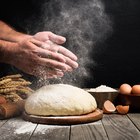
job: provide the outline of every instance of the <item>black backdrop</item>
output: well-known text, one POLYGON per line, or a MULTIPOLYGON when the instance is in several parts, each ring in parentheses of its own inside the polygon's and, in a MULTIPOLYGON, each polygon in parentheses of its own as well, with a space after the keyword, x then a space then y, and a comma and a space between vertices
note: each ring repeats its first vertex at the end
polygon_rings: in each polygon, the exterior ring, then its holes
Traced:
POLYGON ((99 57, 97 59, 100 65, 96 69, 95 74, 96 80, 94 85, 97 84, 97 85, 104 84, 116 87, 121 86, 119 85, 125 82, 126 82, 132 85, 135 84, 140 83, 140 1, 138 0, 104 0, 106 11, 113 19, 113 33, 102 45, 107 46, 104 48, 106 48, 105 52, 99 57))

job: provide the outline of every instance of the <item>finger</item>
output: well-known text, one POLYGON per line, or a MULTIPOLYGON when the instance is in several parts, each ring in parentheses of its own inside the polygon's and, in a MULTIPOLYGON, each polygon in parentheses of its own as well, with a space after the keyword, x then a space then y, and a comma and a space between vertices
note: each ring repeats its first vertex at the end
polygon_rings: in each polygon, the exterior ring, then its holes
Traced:
MULTIPOLYGON (((46 43, 43 42, 35 39, 36 39, 32 38, 29 40, 30 45, 32 43, 33 45, 36 45, 36 47, 39 47, 44 49, 52 50, 52 47, 51 46, 52 43, 54 44, 54 43, 48 40, 48 41, 45 41, 46 43), (49 41, 49 43, 48 42, 49 41), (50 43, 51 42, 51 43, 50 43)), ((56 50, 56 49, 55 49, 56 50)), ((57 50, 58 50, 58 49, 57 50)))
POLYGON ((46 71, 49 75, 49 76, 53 78, 62 77, 64 76, 64 73, 61 71, 57 69, 54 69, 47 67, 45 69, 45 73, 46 71))
POLYGON ((41 47, 46 48, 49 50, 53 51, 54 52, 58 52, 64 55, 65 56, 70 57, 72 60, 77 61, 77 56, 67 49, 62 46, 56 44, 51 42, 51 44, 49 40, 49 43, 47 40, 47 43, 43 44, 43 46, 41 47), (48 43, 51 45, 46 44, 48 43))
POLYGON ((57 44, 62 44, 66 42, 66 38, 62 36, 54 34, 55 33, 49 32, 48 31, 48 36, 51 41, 57 44))
MULTIPOLYGON (((37 48, 33 51, 37 54, 37 55, 44 58, 48 58, 52 59, 57 60, 64 63, 66 62, 65 58, 60 54, 50 51, 46 49, 45 50, 35 45, 39 45, 43 46, 41 45, 45 43, 42 43, 42 42, 35 39, 31 39, 28 43, 30 46, 35 47, 37 48)), ((47 45, 46 43, 45 45, 47 45)))
POLYGON ((61 71, 47 67, 45 66, 46 67, 41 66, 40 67, 36 67, 38 68, 34 71, 34 75, 35 75, 44 79, 51 78, 59 78, 64 76, 64 73, 61 71))
MULTIPOLYGON (((49 51, 57 52, 59 48, 59 46, 51 41, 49 40, 46 41, 41 43, 40 47, 44 49, 51 50, 49 51)), ((39 44, 38 43, 38 45, 39 45, 39 44)))
POLYGON ((45 58, 47 59, 43 58, 39 58, 38 62, 39 60, 39 62, 42 66, 46 66, 51 68, 58 69, 64 71, 71 71, 72 68, 66 64, 55 60, 49 59, 45 58))
MULTIPOLYGON (((73 68, 77 68, 78 67, 78 63, 68 57, 63 55, 63 54, 51 52, 52 51, 48 52, 48 54, 46 54, 46 57, 51 59, 56 59, 67 64, 68 65, 73 69, 73 68), (49 56, 50 57, 48 57, 48 56, 49 56), (62 59, 61 60, 61 58, 62 58, 62 59), (64 61, 63 62, 63 60, 64 60, 64 61)), ((58 45, 53 45, 56 47, 54 48, 58 48, 54 50, 58 51, 56 50, 60 48, 59 47, 58 45)), ((41 56, 43 57, 43 53, 45 53, 44 49, 41 56)), ((52 48, 53 48, 53 47, 52 46, 52 48)), ((45 55, 44 56, 45 58, 45 55)))
POLYGON ((71 67, 75 69, 78 68, 78 63, 75 61, 74 61, 67 57, 65 57, 66 62, 65 63, 71 67))
POLYGON ((58 71, 48 67, 46 67, 41 71, 43 72, 39 73, 39 75, 44 77, 45 78, 59 78, 64 76, 64 73, 62 71, 58 71))
POLYGON ((49 40, 48 41, 44 41, 46 42, 41 45, 43 46, 40 46, 41 48, 49 50, 55 52, 57 52, 59 48, 58 45, 57 45, 49 40))
POLYGON ((45 42, 47 43, 42 44, 41 47, 52 51, 54 52, 58 52, 64 55, 65 56, 69 57, 70 58, 75 61, 77 61, 77 56, 67 49, 62 46, 58 45, 54 43, 49 40, 47 41, 45 42))
POLYGON ((73 60, 76 61, 77 61, 77 56, 69 50, 62 46, 59 46, 58 53, 62 53, 64 56, 68 57, 73 60))
POLYGON ((48 50, 39 49, 37 53, 38 55, 39 56, 43 58, 47 58, 60 61, 60 62, 65 63, 66 62, 65 57, 61 54, 56 53, 48 50))
POLYGON ((48 34, 48 32, 44 31, 43 32, 39 32, 34 35, 33 37, 38 40, 43 41, 43 42, 49 39, 48 34))

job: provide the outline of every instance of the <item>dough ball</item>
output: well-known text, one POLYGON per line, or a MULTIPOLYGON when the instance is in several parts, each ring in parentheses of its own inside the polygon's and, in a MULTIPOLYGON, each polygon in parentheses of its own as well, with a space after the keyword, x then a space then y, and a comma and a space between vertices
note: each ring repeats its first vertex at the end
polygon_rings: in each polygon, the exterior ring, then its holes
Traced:
POLYGON ((96 101, 92 95, 86 91, 80 88, 65 84, 52 84, 54 85, 50 85, 44 86, 38 90, 27 99, 25 103, 25 111, 29 114, 35 115, 48 116, 52 115, 54 116, 77 115, 86 114, 92 112, 97 108, 97 104, 96 101))

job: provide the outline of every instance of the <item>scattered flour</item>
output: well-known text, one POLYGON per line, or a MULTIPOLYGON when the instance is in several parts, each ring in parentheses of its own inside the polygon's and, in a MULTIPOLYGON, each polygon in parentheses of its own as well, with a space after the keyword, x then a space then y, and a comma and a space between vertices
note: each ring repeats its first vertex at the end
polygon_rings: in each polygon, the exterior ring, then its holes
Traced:
POLYGON ((64 128, 64 125, 62 128, 62 126, 48 125, 41 125, 34 124, 30 122, 26 123, 28 124, 22 124, 22 126, 21 126, 14 131, 14 134, 20 135, 21 134, 29 134, 33 132, 35 129, 36 134, 41 134, 42 135, 48 133, 52 133, 54 129, 57 129, 64 128), (37 125, 37 127, 35 126, 37 125))
POLYGON ((28 133, 32 133, 35 128, 35 125, 32 123, 29 123, 25 124, 20 127, 16 129, 14 133, 17 134, 23 134, 28 133))

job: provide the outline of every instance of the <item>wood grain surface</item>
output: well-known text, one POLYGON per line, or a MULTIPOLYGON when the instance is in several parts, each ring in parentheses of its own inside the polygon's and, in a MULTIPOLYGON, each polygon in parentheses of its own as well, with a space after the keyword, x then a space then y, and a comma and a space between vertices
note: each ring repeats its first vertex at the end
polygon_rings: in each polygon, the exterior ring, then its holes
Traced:
POLYGON ((103 116, 102 122, 108 136, 109 140, 125 140, 123 139, 128 140, 139 140, 140 138, 140 133, 139 131, 127 116, 125 115, 111 114, 113 115, 104 115, 104 118, 103 116))
POLYGON ((69 140, 70 126, 53 125, 45 125, 39 124, 33 134, 31 138, 31 140, 69 140))
POLYGON ((75 125, 71 126, 71 132, 70 139, 73 140, 108 140, 108 138, 105 131, 101 121, 100 120, 96 122, 95 122, 82 125, 75 125))
POLYGON ((109 114, 103 115, 103 119, 90 123, 81 124, 73 125, 57 125, 37 124, 26 121, 23 120, 22 117, 15 118, 7 120, 0 120, 0 140, 140 140, 140 113, 130 113, 132 114, 122 115, 115 114, 107 115, 109 114))
POLYGON ((32 133, 36 127, 37 125, 38 124, 29 123, 31 122, 26 122, 20 118, 15 118, 8 120, 0 129, 0 140, 29 140, 30 136, 31 138, 32 133))
POLYGON ((0 127, 6 123, 8 121, 6 120, 0 120, 0 127))
POLYGON ((133 122, 136 127, 140 130, 140 114, 138 113, 133 114, 135 113, 129 113, 131 114, 128 114, 129 119, 133 122))

